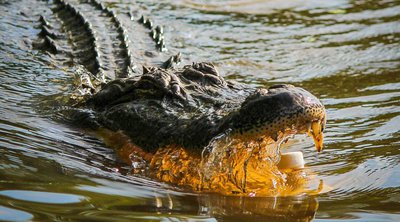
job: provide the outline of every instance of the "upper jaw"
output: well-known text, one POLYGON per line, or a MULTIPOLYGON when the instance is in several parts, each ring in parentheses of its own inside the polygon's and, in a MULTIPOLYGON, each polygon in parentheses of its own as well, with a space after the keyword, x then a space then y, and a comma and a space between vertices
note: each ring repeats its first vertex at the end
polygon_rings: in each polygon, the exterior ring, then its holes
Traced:
POLYGON ((288 134, 295 134, 306 133, 314 139, 315 147, 318 152, 322 151, 324 138, 323 132, 326 124, 326 112, 324 107, 320 101, 313 95, 309 92, 301 88, 290 85, 275 85, 266 90, 257 90, 253 95, 249 96, 243 104, 238 116, 234 120, 234 125, 241 127, 251 125, 250 130, 246 130, 244 139, 253 139, 269 137, 276 141, 279 141, 279 135, 288 134))
POLYGON ((317 151, 317 152, 321 152, 323 148, 324 138, 324 132, 323 134, 326 124, 326 112, 324 107, 321 103, 320 106, 312 108, 306 108, 305 110, 305 114, 300 119, 295 127, 296 129, 297 127, 297 134, 304 133, 308 134, 314 141, 315 147, 317 151), (314 111, 310 111, 310 109, 312 110, 314 111))

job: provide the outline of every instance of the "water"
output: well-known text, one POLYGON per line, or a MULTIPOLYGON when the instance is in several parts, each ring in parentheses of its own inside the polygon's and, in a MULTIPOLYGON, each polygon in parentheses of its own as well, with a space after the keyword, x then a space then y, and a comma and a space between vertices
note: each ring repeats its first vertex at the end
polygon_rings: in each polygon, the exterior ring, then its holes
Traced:
POLYGON ((225 77, 258 87, 287 82, 304 87, 320 98, 327 108, 328 122, 324 152, 317 154, 310 138, 299 136, 290 141, 287 151, 302 151, 308 167, 327 188, 317 195, 300 195, 289 197, 233 197, 214 194, 198 194, 165 184, 129 174, 129 168, 100 140, 78 128, 58 121, 55 108, 71 91, 72 77, 69 70, 55 62, 53 56, 31 50, 30 46, 38 32, 36 18, 28 16, 40 12, 38 5, 17 1, 0 1, 0 139, 0 220, 12 221, 87 220, 118 221, 145 220, 191 220, 294 221, 336 221, 343 220, 366 221, 400 221, 400 54, 400 2, 387 0, 377 1, 256 1, 139 1, 133 4, 128 1, 106 1, 120 14, 132 9, 140 10, 165 27, 167 48, 172 51, 182 51, 184 62, 209 60, 215 62, 225 77))

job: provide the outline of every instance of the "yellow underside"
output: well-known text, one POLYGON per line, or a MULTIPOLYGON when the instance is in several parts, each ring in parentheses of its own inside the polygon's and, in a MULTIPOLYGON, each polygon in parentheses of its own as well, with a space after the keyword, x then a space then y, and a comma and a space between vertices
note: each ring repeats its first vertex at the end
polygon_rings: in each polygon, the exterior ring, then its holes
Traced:
POLYGON ((134 168, 133 172, 168 183, 189 188, 197 192, 214 192, 229 195, 270 196, 286 196, 297 195, 303 193, 318 193, 321 187, 314 190, 310 190, 309 185, 313 178, 308 170, 281 170, 277 168, 274 155, 279 155, 264 147, 274 143, 269 139, 265 139, 254 144, 235 143, 214 152, 206 154, 205 153, 203 159, 200 154, 189 152, 182 147, 171 145, 158 149, 156 153, 152 154, 144 152, 141 148, 133 144, 128 137, 121 133, 117 133, 102 129, 99 133, 108 145, 114 148, 122 160, 133 166, 136 161, 146 162, 148 168, 134 168))

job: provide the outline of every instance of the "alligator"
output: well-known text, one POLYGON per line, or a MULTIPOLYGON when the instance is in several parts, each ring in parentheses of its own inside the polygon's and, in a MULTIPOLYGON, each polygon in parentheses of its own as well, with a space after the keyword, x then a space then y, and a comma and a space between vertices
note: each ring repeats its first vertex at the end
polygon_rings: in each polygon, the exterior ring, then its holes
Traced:
POLYGON ((77 67, 76 73, 80 77, 76 93, 71 94, 71 116, 78 122, 89 126, 102 132, 104 137, 114 138, 111 143, 123 144, 115 150, 132 166, 134 171, 165 182, 191 187, 195 190, 205 190, 226 193, 247 193, 264 187, 271 189, 276 186, 267 175, 266 171, 271 172, 278 181, 285 181, 275 166, 279 160, 279 146, 295 134, 308 133, 314 140, 317 151, 321 151, 323 144, 323 133, 326 123, 326 112, 322 103, 313 95, 304 89, 287 84, 272 85, 268 88, 257 89, 247 85, 224 79, 213 64, 209 62, 202 62, 179 66, 181 55, 167 50, 163 27, 154 25, 153 21, 132 11, 118 14, 98 0, 54 0, 47 3, 51 6, 51 12, 40 16, 38 23, 40 31, 38 40, 33 43, 34 48, 53 55, 64 64, 72 64, 77 67))

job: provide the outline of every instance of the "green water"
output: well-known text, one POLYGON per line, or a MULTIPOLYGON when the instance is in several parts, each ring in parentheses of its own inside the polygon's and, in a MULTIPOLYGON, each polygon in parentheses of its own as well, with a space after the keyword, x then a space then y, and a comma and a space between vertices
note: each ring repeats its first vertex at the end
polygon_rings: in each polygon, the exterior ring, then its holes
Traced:
POLYGON ((317 195, 304 195, 292 197, 230 197, 214 194, 199 194, 130 174, 128 166, 116 157, 115 153, 102 142, 75 126, 68 125, 57 118, 58 98, 67 95, 71 90, 72 75, 54 63, 53 56, 31 49, 31 43, 38 35, 37 20, 45 5, 44 1, 0 0, 0 195, 0 221, 176 221, 180 220, 233 221, 400 221, 400 2, 387 0, 367 1, 360 0, 310 1, 271 0, 267 1, 127 1, 104 1, 122 18, 129 9, 141 11, 165 27, 166 44, 170 51, 181 51, 186 64, 192 61, 213 61, 225 77, 260 87, 283 81, 304 87, 320 98, 327 108, 328 121, 325 150, 317 155, 310 138, 297 136, 286 151, 303 151, 307 165, 321 182, 330 188, 317 195))

